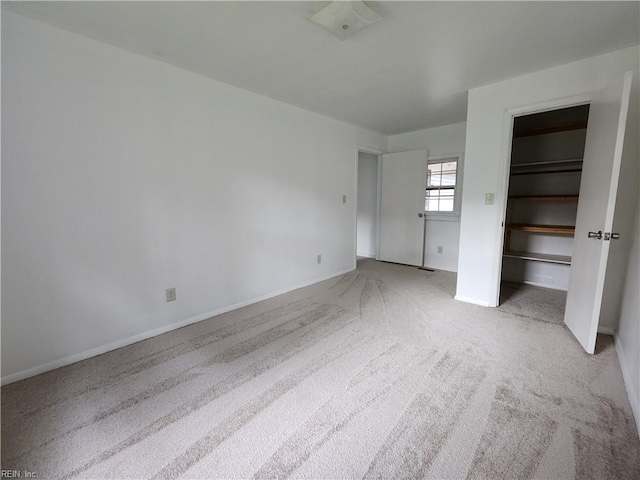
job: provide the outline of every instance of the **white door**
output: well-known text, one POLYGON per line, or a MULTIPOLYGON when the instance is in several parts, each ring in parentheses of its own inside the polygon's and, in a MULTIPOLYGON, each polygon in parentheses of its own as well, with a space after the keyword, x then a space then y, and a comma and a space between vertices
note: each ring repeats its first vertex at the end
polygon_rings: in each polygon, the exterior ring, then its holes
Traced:
POLYGON ((606 236, 611 233, 613 220, 632 79, 632 73, 628 72, 622 79, 597 95, 591 102, 585 148, 571 269, 564 321, 583 347, 589 353, 594 353, 601 308, 606 268, 611 241, 606 236))
POLYGON ((379 260, 417 266, 422 266, 424 237, 425 190, 426 186, 428 150, 423 150, 382 155, 380 207, 379 249, 379 260))

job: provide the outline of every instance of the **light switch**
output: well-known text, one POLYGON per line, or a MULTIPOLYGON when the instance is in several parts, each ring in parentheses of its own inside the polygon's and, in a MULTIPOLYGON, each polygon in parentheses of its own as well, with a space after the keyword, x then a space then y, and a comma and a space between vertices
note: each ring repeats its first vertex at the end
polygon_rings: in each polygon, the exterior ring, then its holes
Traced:
POLYGON ((486 193, 485 196, 485 205, 493 205, 494 203, 494 193, 486 193))

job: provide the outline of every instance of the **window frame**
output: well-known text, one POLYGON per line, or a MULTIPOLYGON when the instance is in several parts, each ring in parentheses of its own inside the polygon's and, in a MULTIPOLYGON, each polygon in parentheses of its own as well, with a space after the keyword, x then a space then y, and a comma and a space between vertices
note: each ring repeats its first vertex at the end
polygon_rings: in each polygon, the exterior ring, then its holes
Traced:
MULTIPOLYGON (((456 161, 456 183, 453 190, 454 194, 454 202, 453 211, 441 212, 426 211, 425 207, 425 218, 429 220, 458 221, 460 215, 461 193, 461 187, 463 167, 463 153, 453 153, 451 154, 445 154, 428 156, 427 164, 445 163, 447 161, 456 161)), ((426 202, 426 179, 425 177, 425 204, 426 202)))

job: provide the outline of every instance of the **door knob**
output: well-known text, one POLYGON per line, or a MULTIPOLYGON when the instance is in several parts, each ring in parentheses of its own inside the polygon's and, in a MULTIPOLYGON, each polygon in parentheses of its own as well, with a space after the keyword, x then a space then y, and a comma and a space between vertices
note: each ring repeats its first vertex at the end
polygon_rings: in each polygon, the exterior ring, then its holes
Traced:
POLYGON ((620 239, 620 234, 618 233, 611 233, 611 238, 612 240, 616 240, 620 239))
POLYGON ((590 231, 589 233, 588 231, 588 238, 593 238, 602 239, 602 231, 594 232, 590 231))
POLYGON ((419 213, 418 215, 421 219, 424 215, 423 213, 419 213))

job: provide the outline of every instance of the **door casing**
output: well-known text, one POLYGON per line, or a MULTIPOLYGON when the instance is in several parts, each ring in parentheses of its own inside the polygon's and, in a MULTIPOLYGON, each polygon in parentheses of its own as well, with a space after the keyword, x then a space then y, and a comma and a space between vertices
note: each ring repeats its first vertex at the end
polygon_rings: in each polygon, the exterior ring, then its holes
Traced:
POLYGON ((504 227, 506 219, 506 212, 512 144, 513 124, 516 117, 577 106, 591 103, 594 93, 589 93, 532 104, 506 109, 503 116, 503 128, 500 161, 500 177, 495 198, 497 207, 501 212, 501 220, 498 226, 497 238, 499 238, 493 253, 493 261, 491 302, 488 306, 495 307, 499 306, 502 269, 502 254, 504 246, 504 227))
POLYGON ((377 176, 376 209, 376 228, 375 251, 375 258, 378 259, 379 245, 379 228, 380 206, 380 191, 381 187, 380 178, 381 163, 380 158, 384 151, 379 149, 361 145, 356 145, 355 148, 354 176, 355 180, 354 193, 354 210, 353 214, 354 222, 353 226, 354 232, 354 243, 353 247, 354 251, 353 260, 353 269, 357 269, 357 228, 358 198, 358 175, 359 153, 365 153, 377 156, 377 176))

